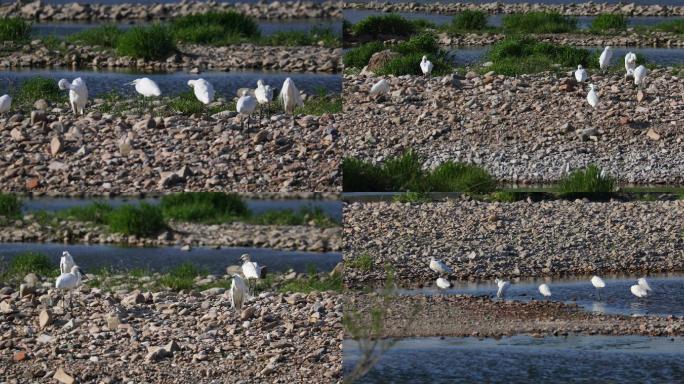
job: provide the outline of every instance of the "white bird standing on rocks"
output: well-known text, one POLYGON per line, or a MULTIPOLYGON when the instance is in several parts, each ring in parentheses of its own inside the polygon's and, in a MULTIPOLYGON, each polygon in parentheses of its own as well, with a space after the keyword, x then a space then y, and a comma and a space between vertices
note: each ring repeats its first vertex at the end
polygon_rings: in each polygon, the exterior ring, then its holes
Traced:
POLYGON ((161 95, 161 92, 157 84, 152 80, 146 77, 142 78, 136 79, 131 82, 125 85, 134 85, 136 92, 140 94, 145 97, 157 97, 161 95))
POLYGON ((429 267, 430 269, 440 274, 449 274, 453 272, 451 268, 446 265, 445 263, 440 260, 438 260, 433 257, 430 258, 429 267))
POLYGON ((11 107, 12 99, 9 95, 5 94, 5 95, 0 96, 0 114, 8 113, 11 107))
POLYGON ((214 100, 215 94, 214 88, 212 84, 201 77, 200 79, 194 80, 188 80, 187 84, 192 88, 197 99, 202 103, 206 105, 210 104, 214 100))
POLYGON ((574 74, 575 76, 576 81, 579 83, 585 82, 588 78, 588 74, 586 70, 584 69, 582 65, 578 65, 577 69, 574 74))
POLYGON ((302 98, 298 89, 292 79, 288 77, 284 82, 280 93, 279 97, 283 105, 284 111, 288 114, 292 114, 292 127, 294 127, 294 112, 296 107, 304 105, 302 98))
POLYGON ((270 104, 273 98, 273 88, 269 85, 265 85, 260 78, 257 82, 257 87, 254 93, 259 104, 260 110, 260 117, 262 116, 263 106, 266 105, 268 112, 270 116, 270 104))
POLYGON ((648 282, 645 277, 641 277, 643 278, 639 278, 637 282, 639 286, 643 288, 646 291, 652 291, 652 290, 648 282))
POLYGON ((420 67, 423 74, 427 76, 430 75, 433 68, 433 64, 426 58, 428 57, 424 55, 420 63, 420 67))
POLYGON ((250 284, 253 279, 256 286, 256 282, 261 278, 261 267, 259 267, 258 263, 251 261, 251 256, 248 254, 241 255, 241 259, 243 262, 242 266, 241 266, 244 277, 250 284))
POLYGON ((589 85, 590 89, 587 95, 586 99, 590 106, 595 109, 597 107, 599 100, 597 94, 595 90, 595 86, 593 83, 589 85))
POLYGON ((72 108, 74 115, 80 114, 82 115, 84 114, 84 110, 88 100, 88 90, 85 81, 79 77, 75 79, 70 83, 65 79, 61 79, 58 83, 58 87, 62 90, 69 90, 69 96, 70 104, 72 108))
POLYGON ((600 69, 604 71, 610 66, 610 62, 613 54, 612 50, 610 46, 606 46, 599 58, 599 61, 600 69))
POLYGON ((243 278, 236 274, 233 274, 231 286, 229 292, 229 298, 231 302, 231 308, 236 309, 241 309, 245 301, 250 298, 247 287, 243 278))
POLYGON ((624 61, 626 73, 627 76, 632 75, 636 67, 637 55, 632 52, 630 52, 625 55, 624 61))
POLYGON ((377 82, 371 87, 370 94, 372 96, 381 96, 386 94, 389 93, 390 89, 390 85, 389 84, 385 79, 381 79, 381 80, 377 82))
POLYGON ((497 298, 504 298, 504 296, 506 292, 510 285, 510 283, 506 281, 496 278, 495 281, 498 287, 497 294, 497 298))
POLYGON ((69 273, 75 265, 76 265, 72 256, 68 251, 63 251, 63 253, 60 259, 60 273, 62 274, 69 273))
MULTIPOLYGON (((69 297, 70 309, 72 306, 71 291, 78 288, 81 284, 83 273, 81 269, 77 266, 73 266, 70 272, 63 273, 56 279, 55 286, 58 290, 67 291, 69 292, 69 297)), ((62 304, 65 304, 64 300, 62 304)))
POLYGON ((648 73, 648 69, 642 65, 641 65, 634 70, 634 84, 639 87, 641 87, 644 85, 644 81, 648 73))
MULTIPOLYGON (((242 95, 238 100, 236 104, 236 109, 238 113, 242 115, 246 115, 247 125, 249 129, 249 122, 251 115, 255 110, 257 105, 257 101, 255 97, 248 95, 242 95)), ((244 125, 244 121, 241 121, 241 126, 244 125)))
POLYGON ((632 294, 640 298, 645 297, 648 295, 648 291, 638 284, 637 284, 630 286, 630 290, 632 294))
POLYGON ((605 288, 606 284, 605 284, 604 280, 597 276, 592 276, 591 281, 590 279, 591 284, 595 287, 597 291, 598 298, 600 301, 600 289, 601 289, 605 288))
POLYGON ((451 283, 450 281, 444 278, 441 277, 436 280, 436 285, 441 289, 446 289, 450 288, 452 284, 451 283))
POLYGON ((546 283, 542 284, 538 287, 540 293, 545 297, 549 297, 551 296, 551 292, 549 287, 546 283))

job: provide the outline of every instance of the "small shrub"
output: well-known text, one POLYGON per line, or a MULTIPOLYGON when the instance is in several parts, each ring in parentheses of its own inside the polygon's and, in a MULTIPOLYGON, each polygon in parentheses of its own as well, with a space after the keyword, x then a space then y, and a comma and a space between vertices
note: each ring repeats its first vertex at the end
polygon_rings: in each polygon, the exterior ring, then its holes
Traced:
POLYGON ((25 252, 14 257, 10 262, 8 271, 11 276, 19 277, 23 278, 27 273, 34 273, 41 276, 56 276, 58 269, 50 261, 49 257, 41 253, 31 252, 25 252))
POLYGON ((120 56, 129 56, 135 58, 141 58, 147 60, 153 60, 166 59, 177 50, 173 36, 170 30, 166 27, 159 24, 155 24, 147 27, 134 27, 124 33, 118 38, 117 47, 117 54, 120 56))
POLYGON ((92 46, 99 46, 111 49, 116 48, 120 37, 125 33, 113 24, 105 24, 97 27, 84 30, 68 36, 67 41, 81 43, 92 46))
POLYGON ((352 259, 345 262, 345 266, 363 271, 368 271, 372 270, 373 260, 371 256, 367 253, 364 253, 352 259))
POLYGON ((616 180, 609 175, 601 176, 601 169, 594 165, 590 165, 585 169, 575 170, 560 181, 559 190, 562 195, 569 196, 580 193, 610 193, 615 190, 616 180))
POLYGON ((360 46, 352 49, 345 53, 343 57, 343 62, 346 67, 352 67, 361 68, 367 65, 369 61, 373 54, 381 51, 385 49, 385 48, 382 42, 374 41, 363 44, 360 46))
POLYGON ((194 284, 194 279, 202 273, 193 263, 186 262, 175 267, 159 279, 159 284, 167 287, 175 291, 186 290, 193 288, 194 284))
POLYGON ((431 33, 422 33, 411 38, 392 47, 392 50, 401 54, 406 55, 419 53, 420 54, 433 54, 439 52, 440 47, 436 36, 431 33))
POLYGON ((575 67, 580 64, 587 68, 593 68, 598 66, 598 60, 592 60, 592 54, 589 50, 568 46, 537 42, 533 39, 521 37, 509 37, 493 45, 486 56, 494 64, 486 69, 488 71, 492 70, 500 74, 512 76, 523 74, 528 74, 541 72, 554 69, 554 65, 558 64, 564 67, 575 67))
POLYGON ((490 192, 496 188, 496 180, 484 169, 476 165, 467 164, 448 161, 435 168, 427 178, 427 183, 431 191, 436 192, 451 192, 456 191, 470 193, 486 193, 490 192))
POLYGON ((39 99, 44 99, 51 102, 57 102, 63 100, 64 96, 57 86, 57 82, 51 79, 38 76, 26 80, 20 87, 15 98, 16 102, 21 105, 32 104, 39 99))
POLYGON ((249 221, 254 224, 263 225, 307 225, 310 223, 317 227, 332 227, 340 224, 330 217, 319 207, 304 207, 297 212, 288 209, 284 210, 270 210, 252 218, 249 221))
POLYGON ((387 14, 389 15, 375 16, 370 16, 353 25, 352 30, 357 37, 363 37, 376 38, 382 35, 410 36, 416 32, 416 25, 399 15, 393 14, 387 14))
POLYGON ((653 26, 653 29, 661 31, 666 32, 677 34, 684 34, 684 20, 673 20, 671 21, 663 22, 653 26))
POLYGON ((417 31, 421 31, 427 29, 436 29, 437 25, 434 23, 428 20, 422 19, 417 19, 415 20, 411 20, 411 23, 415 26, 416 30, 417 31))
POLYGON ((593 20, 590 29, 591 32, 600 33, 615 31, 619 31, 626 30, 627 26, 626 18, 622 15, 618 14, 600 14, 593 20))
POLYGON ((516 33, 565 33, 572 32, 577 30, 577 21, 576 19, 553 12, 549 13, 545 12, 530 12, 523 14, 513 14, 504 16, 503 21, 503 27, 505 31, 516 33))
POLYGON ((451 24, 452 29, 456 31, 479 31, 483 30, 487 28, 487 15, 485 12, 477 10, 466 10, 461 13, 455 16, 454 17, 451 24))
POLYGON ((304 105, 301 107, 297 107, 295 113, 299 114, 319 116, 328 113, 333 114, 342 112, 342 100, 341 96, 327 95, 324 89, 318 91, 317 95, 309 97, 304 101, 304 105))
POLYGON ((141 237, 155 236, 167 228, 160 208, 146 203, 142 203, 138 206, 128 205, 122 205, 108 214, 107 222, 111 231, 128 235, 135 235, 141 237))
POLYGON ((17 17, 5 17, 0 19, 0 41, 12 41, 16 42, 29 39, 31 34, 31 24, 22 19, 17 17))
POLYGON ((7 218, 17 218, 21 216, 21 210, 22 204, 20 199, 16 195, 10 194, 0 193, 0 216, 3 216, 7 218))
POLYGON ((162 196, 160 207, 163 214, 167 218, 180 221, 201 222, 221 221, 227 218, 242 217, 248 215, 249 211, 245 202, 237 194, 233 194, 220 192, 197 192, 193 193, 179 193, 162 196))
POLYGON ((258 38, 261 34, 257 23, 252 17, 233 11, 227 12, 210 12, 202 14, 193 14, 177 18, 172 21, 171 27, 175 36, 181 41, 199 44, 215 44, 224 42, 227 40, 238 40, 244 38, 258 38))
POLYGON ((343 183, 343 190, 347 192, 366 192, 373 191, 382 192, 386 191, 382 178, 382 170, 369 162, 353 158, 345 158, 342 163, 343 183))

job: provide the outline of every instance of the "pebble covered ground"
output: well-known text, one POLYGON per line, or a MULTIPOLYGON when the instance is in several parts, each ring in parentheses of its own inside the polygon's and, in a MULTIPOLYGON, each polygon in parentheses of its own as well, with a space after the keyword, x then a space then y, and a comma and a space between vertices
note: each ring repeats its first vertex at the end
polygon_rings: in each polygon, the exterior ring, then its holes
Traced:
POLYGON ((622 202, 597 202, 560 200, 536 202, 521 201, 513 203, 483 202, 465 199, 442 202, 414 204, 382 203, 346 203, 344 210, 345 225, 344 232, 345 283, 349 288, 380 282, 386 277, 385 264, 391 265, 399 285, 410 287, 434 284, 437 274, 428 268, 430 257, 441 259, 455 271, 450 277, 457 280, 492 280, 496 277, 508 279, 539 277, 624 273, 644 274, 660 272, 684 272, 684 201, 622 202), (372 258, 372 266, 357 263, 357 258, 364 256, 372 258))
POLYGON ((596 85, 600 103, 594 111, 587 103, 588 84, 576 84, 572 73, 523 75, 512 77, 489 73, 481 75, 471 71, 461 78, 451 76, 426 78, 415 76, 387 77, 390 87, 390 93, 378 99, 369 97, 370 88, 380 78, 364 75, 344 75, 344 95, 343 146, 346 156, 381 162, 388 157, 413 150, 426 157, 425 168, 432 168, 447 160, 481 164, 499 180, 520 183, 550 183, 560 179, 566 166, 571 169, 582 168, 594 163, 624 183, 655 184, 681 184, 684 180, 684 158, 681 145, 684 140, 684 124, 681 119, 684 109, 684 80, 670 69, 653 69, 648 76, 645 89, 640 92, 622 73, 604 75, 590 70, 591 82, 596 85))

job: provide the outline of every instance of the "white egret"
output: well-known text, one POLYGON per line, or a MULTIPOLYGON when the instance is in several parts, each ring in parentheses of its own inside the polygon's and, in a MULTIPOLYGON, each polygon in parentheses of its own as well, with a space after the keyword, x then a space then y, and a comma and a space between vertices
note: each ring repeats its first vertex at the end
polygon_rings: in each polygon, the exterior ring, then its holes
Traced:
POLYGON ((578 65, 577 69, 574 73, 576 81, 579 83, 585 82, 588 78, 588 74, 586 70, 584 69, 582 65, 578 65))
POLYGON ((161 92, 157 84, 152 80, 146 77, 142 78, 136 79, 130 82, 125 85, 134 85, 136 92, 140 94, 144 97, 157 97, 161 95, 161 92))
MULTIPOLYGON (((251 115, 255 110, 257 105, 257 101, 255 97, 248 95, 242 95, 238 100, 236 104, 236 109, 238 113, 242 115, 246 115, 247 126, 249 129, 249 122, 251 115)), ((244 121, 241 121, 241 126, 244 125, 244 121)))
POLYGON ((84 114, 84 110, 88 100, 88 90, 85 81, 79 77, 75 79, 70 83, 65 79, 61 79, 58 83, 58 87, 62 90, 69 90, 69 96, 70 104, 72 108, 74 115, 80 114, 82 115, 84 114))
POLYGON ((261 277, 261 267, 255 262, 251 261, 251 258, 249 254, 244 254, 240 256, 243 263, 241 267, 244 277, 250 284, 254 279, 256 287, 256 283, 261 277))
POLYGON ((647 290, 642 287, 641 285, 637 284, 630 286, 630 290, 632 294, 640 298, 645 297, 649 294, 648 293, 647 290))
POLYGON ((212 84, 201 77, 200 79, 194 80, 189 80, 187 83, 193 90, 196 97, 200 102, 206 105, 210 104, 214 100, 215 94, 214 88, 212 84))
POLYGON ((382 96, 390 92, 390 87, 389 83, 384 79, 381 79, 381 80, 377 82, 371 87, 370 94, 372 96, 382 96))
POLYGON ((625 68, 627 76, 628 76, 633 73, 636 67, 637 55, 632 52, 628 52, 625 56, 624 60, 625 68))
POLYGON ((643 87, 645 78, 646 77, 648 73, 648 69, 642 65, 641 65, 634 70, 634 84, 639 87, 643 87))
POLYGON ((590 84, 590 89, 587 95, 586 99, 590 106, 595 109, 597 106, 599 101, 598 96, 595 90, 595 86, 592 82, 592 84, 590 84))
POLYGON ((506 281, 496 278, 495 281, 498 287, 497 294, 497 298, 504 298, 504 296, 506 292, 510 285, 510 283, 506 281))
POLYGON ((11 107, 12 99, 9 95, 5 94, 5 95, 0 96, 0 114, 3 114, 9 111, 11 107))
POLYGON ((643 288, 646 291, 652 291, 652 290, 648 282, 645 277, 641 277, 643 278, 639 278, 637 282, 639 286, 643 288))
POLYGON ((605 284, 604 280, 597 276, 592 276, 591 281, 590 279, 591 284, 595 287, 597 291, 598 298, 600 301, 600 289, 601 289, 605 288, 606 284, 605 284))
MULTIPOLYGON (((56 279, 55 286, 58 290, 65 291, 69 292, 69 299, 70 309, 72 306, 72 302, 71 291, 78 288, 81 284, 82 278, 84 274, 82 270, 77 266, 73 266, 70 272, 63 273, 56 279)), ((63 299, 63 305, 65 304, 64 297, 63 299)))
POLYGON ((65 273, 69 273, 75 265, 76 265, 72 256, 68 251, 63 251, 63 253, 60 259, 60 273, 65 274, 65 273))
POLYGON ((538 288, 540 293, 545 297, 550 297, 551 295, 550 287, 546 284, 545 283, 540 285, 539 286, 538 288))
POLYGON ((453 272, 451 268, 446 265, 445 263, 440 260, 438 260, 433 257, 430 258, 429 267, 430 269, 440 274, 449 274, 453 272))
POLYGON ((263 106, 266 105, 269 116, 270 116, 270 104, 273 98, 273 88, 269 85, 265 85, 260 78, 257 82, 257 87, 254 92, 258 103, 260 108, 260 119, 263 111, 263 106))
POLYGON ((245 301, 250 298, 247 287, 243 278, 236 274, 233 274, 231 286, 229 292, 229 298, 231 302, 231 308, 236 309, 241 309, 245 301))
POLYGON ((420 63, 420 67, 423 74, 424 75, 430 75, 431 72, 433 68, 433 64, 426 58, 428 57, 424 55, 420 63))
POLYGON ((599 58, 599 61, 600 69, 604 71, 607 70, 610 65, 610 62, 613 54, 612 50, 610 46, 606 46, 599 58))
POLYGON ((436 280, 436 285, 441 289, 446 289, 450 288, 452 284, 451 283, 450 281, 444 278, 441 277, 436 280))
POLYGON ((284 111, 288 114, 292 114, 292 125, 294 128, 294 112, 296 107, 305 105, 298 89, 292 79, 288 77, 284 82, 280 93, 279 97, 283 105, 284 111))

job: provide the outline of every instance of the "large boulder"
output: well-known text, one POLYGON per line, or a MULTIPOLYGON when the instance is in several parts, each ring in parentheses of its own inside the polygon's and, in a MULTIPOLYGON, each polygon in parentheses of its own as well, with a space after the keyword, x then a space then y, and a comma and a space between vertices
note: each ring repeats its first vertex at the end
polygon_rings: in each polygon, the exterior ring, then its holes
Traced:
POLYGON ((373 54, 368 63, 367 70, 371 71, 375 71, 379 69, 392 60, 400 56, 398 53, 388 50, 384 50, 373 54))

